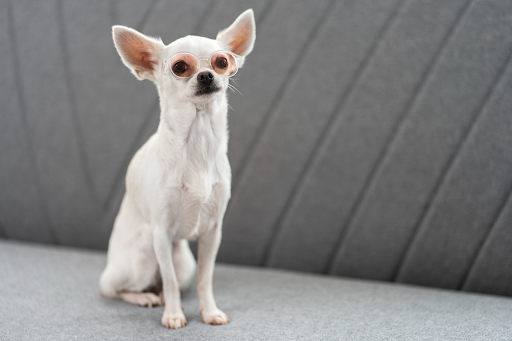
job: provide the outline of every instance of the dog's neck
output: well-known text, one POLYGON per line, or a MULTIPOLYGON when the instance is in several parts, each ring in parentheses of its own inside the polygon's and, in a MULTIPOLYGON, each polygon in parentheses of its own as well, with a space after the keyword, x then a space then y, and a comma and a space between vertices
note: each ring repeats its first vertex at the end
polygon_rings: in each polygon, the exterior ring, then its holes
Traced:
POLYGON ((159 90, 161 111, 159 126, 157 132, 162 158, 174 165, 179 159, 206 165, 213 162, 221 154, 227 152, 227 100, 225 94, 220 94, 211 101, 199 104, 181 101, 164 96, 159 90))

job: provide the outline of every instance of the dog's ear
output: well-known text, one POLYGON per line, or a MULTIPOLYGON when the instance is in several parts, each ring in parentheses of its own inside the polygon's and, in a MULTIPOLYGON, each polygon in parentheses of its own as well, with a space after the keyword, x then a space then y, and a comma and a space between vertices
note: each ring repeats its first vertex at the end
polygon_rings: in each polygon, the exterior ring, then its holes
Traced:
POLYGON ((113 26, 113 38, 115 46, 123 62, 139 80, 146 79, 155 80, 154 72, 158 70, 158 63, 160 51, 165 47, 161 40, 146 36, 133 29, 123 26, 115 25, 117 26, 113 26))
POLYGON ((244 12, 227 28, 219 32, 216 39, 221 42, 223 46, 239 56, 245 57, 252 51, 256 35, 254 13, 252 9, 249 9, 244 12))

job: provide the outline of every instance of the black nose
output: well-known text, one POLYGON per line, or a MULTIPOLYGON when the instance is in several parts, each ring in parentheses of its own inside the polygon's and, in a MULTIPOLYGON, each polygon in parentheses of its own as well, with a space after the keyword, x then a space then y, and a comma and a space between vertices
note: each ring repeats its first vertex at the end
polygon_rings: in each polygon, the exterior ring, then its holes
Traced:
POLYGON ((213 82, 214 78, 214 76, 211 72, 207 71, 203 71, 205 72, 200 72, 197 77, 198 82, 204 85, 209 85, 213 82))

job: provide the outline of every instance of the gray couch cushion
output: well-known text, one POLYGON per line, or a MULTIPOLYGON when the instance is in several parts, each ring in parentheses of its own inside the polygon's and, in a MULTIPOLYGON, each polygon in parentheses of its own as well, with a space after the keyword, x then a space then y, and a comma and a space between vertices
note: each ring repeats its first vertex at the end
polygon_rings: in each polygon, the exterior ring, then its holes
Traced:
POLYGON ((105 262, 105 253, 99 252, 0 241, 0 339, 5 340, 166 340, 176 338, 182 340, 437 340, 510 340, 512 336, 512 299, 494 296, 460 293, 435 289, 424 289, 411 286, 302 274, 293 272, 224 265, 217 265, 214 280, 214 289, 218 305, 230 316, 232 322, 225 326, 210 326, 202 323, 198 310, 198 300, 194 287, 183 294, 183 304, 189 325, 178 331, 166 329, 159 324, 163 308, 142 308, 120 301, 105 299, 99 294, 98 279, 105 262))
POLYGON ((230 158, 234 173, 233 195, 226 217, 219 261, 500 294, 512 296, 512 249, 507 238, 512 234, 512 64, 512 1, 506 0, 211 0, 99 1, 11 0, 0 3, 0 141, 0 237, 99 249, 105 249, 124 190, 124 175, 131 156, 155 129, 159 118, 156 92, 151 82, 137 82, 120 60, 112 44, 111 25, 120 23, 163 38, 165 44, 190 33, 213 37, 249 6, 255 9, 258 34, 254 50, 235 81, 243 96, 230 93, 230 158))

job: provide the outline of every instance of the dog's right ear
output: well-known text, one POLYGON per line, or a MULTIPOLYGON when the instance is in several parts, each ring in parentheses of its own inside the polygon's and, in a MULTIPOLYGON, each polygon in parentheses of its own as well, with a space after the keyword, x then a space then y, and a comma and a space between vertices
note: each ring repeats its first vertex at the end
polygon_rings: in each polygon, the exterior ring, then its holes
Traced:
POLYGON ((165 47, 161 40, 146 36, 133 29, 123 26, 117 25, 113 27, 113 38, 115 46, 123 62, 139 80, 146 79, 155 81, 155 73, 158 69, 157 65, 158 63, 160 51, 165 47))

